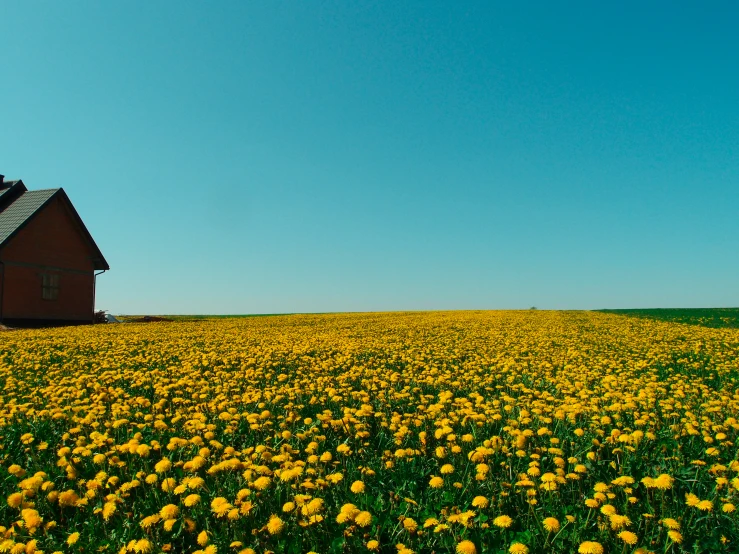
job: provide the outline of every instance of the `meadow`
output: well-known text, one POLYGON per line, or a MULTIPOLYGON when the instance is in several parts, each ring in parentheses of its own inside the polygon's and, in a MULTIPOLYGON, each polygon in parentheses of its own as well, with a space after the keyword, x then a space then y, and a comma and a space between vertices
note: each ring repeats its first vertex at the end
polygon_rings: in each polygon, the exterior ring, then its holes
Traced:
POLYGON ((0 335, 0 552, 166 552, 199 554, 336 553, 627 553, 739 552, 739 463, 736 444, 739 431, 739 330, 593 312, 522 311, 319 315, 300 315, 13 331, 0 335))

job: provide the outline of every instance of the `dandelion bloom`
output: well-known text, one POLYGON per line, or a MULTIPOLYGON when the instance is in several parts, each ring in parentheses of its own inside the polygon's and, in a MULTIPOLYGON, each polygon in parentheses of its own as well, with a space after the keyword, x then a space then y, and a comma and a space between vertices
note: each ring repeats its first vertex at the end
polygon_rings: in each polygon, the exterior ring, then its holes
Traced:
POLYGON ((164 458, 157 462, 154 468, 156 473, 163 473, 171 469, 172 465, 171 461, 167 458, 164 458))
POLYGON ((379 550, 379 542, 376 540, 371 540, 366 543, 366 548, 371 551, 375 551, 379 550))
POLYGON ((177 521, 176 519, 168 519, 164 521, 163 526, 164 530, 167 532, 171 532, 173 528, 177 521))
POLYGON ((597 542, 591 541, 585 541, 579 545, 578 552, 580 554, 603 554, 604 550, 601 544, 597 542))
POLYGON ((674 519, 670 518, 665 518, 661 520, 661 522, 664 526, 671 530, 679 530, 680 526, 679 522, 674 519))
POLYGON ((667 474, 660 474, 654 481, 654 485, 659 489, 663 490, 667 490, 672 488, 674 482, 674 478, 667 474))
POLYGON ((355 518, 355 522, 361 527, 365 527, 371 524, 372 519, 372 515, 367 511, 360 511, 355 518))
POLYGON ((267 531, 272 535, 276 535, 282 532, 285 526, 284 521, 276 515, 272 514, 267 524, 267 531))
POLYGON ((216 514, 217 517, 222 517, 226 515, 233 507, 225 498, 221 497, 217 497, 211 502, 211 506, 212 512, 216 514))
POLYGON ((354 504, 350 503, 345 503, 340 509, 340 514, 345 514, 348 518, 353 519, 356 515, 360 513, 360 511, 354 504))
POLYGON ((403 525, 406 530, 410 532, 414 532, 417 530, 418 526, 417 522, 412 518, 407 518, 407 517, 403 519, 403 525))
POLYGON ((11 464, 13 465, 9 466, 7 471, 12 475, 19 478, 24 476, 27 472, 17 464, 11 464))
POLYGON ((200 495, 196 494, 191 494, 184 498, 184 503, 186 507, 191 507, 199 503, 201 499, 200 495))
POLYGON ((525 544, 517 542, 513 542, 509 548, 509 554, 528 554, 529 550, 525 544))
POLYGON ((8 505, 13 508, 17 508, 22 505, 23 499, 23 495, 17 492, 8 496, 7 501, 8 505))
POLYGON ((67 490, 60 493, 58 497, 59 505, 63 507, 66 506, 75 506, 79 500, 79 497, 75 491, 71 490, 67 490))
POLYGON ((293 502, 287 502, 283 504, 282 509, 283 513, 288 513, 292 512, 295 508, 295 503, 293 502))
POLYGON ((324 500, 320 498, 314 498, 309 502, 301 507, 301 513, 306 516, 310 516, 314 515, 323 510, 324 504, 324 500))
POLYGON ((456 545, 456 550, 457 554, 476 554, 477 550, 473 542, 468 540, 464 540, 456 545))
POLYGON ((493 521, 493 525, 502 528, 507 528, 511 526, 513 522, 512 518, 506 515, 502 515, 497 517, 493 521))
POLYGON ((66 542, 67 542, 68 545, 73 545, 78 542, 80 536, 80 532, 73 532, 75 533, 70 534, 66 542))
POLYGON ((438 476, 434 476, 430 479, 429 484, 429 486, 433 488, 440 488, 443 486, 444 482, 443 478, 442 478, 438 476))
POLYGON ((548 517, 543 520, 543 524, 544 528, 547 532, 555 532, 559 531, 560 527, 560 522, 556 518, 552 517, 548 517))
POLYGON ((489 504, 489 502, 487 498, 483 496, 476 496, 472 501, 472 506, 475 507, 482 508, 486 508, 489 504))
POLYGON ((451 464, 444 464, 440 469, 440 473, 443 474, 452 474, 454 471, 454 466, 451 464))
POLYGON ((607 504, 603 505, 600 509, 601 513, 602 513, 607 516, 611 516, 617 513, 616 509, 613 505, 607 504))
POLYGON ((115 502, 106 502, 103 506, 102 513, 103 519, 106 521, 114 514, 117 508, 115 502))
POLYGON ((135 553, 147 554, 152 552, 153 548, 152 544, 149 540, 145 539, 139 539, 135 544, 133 549, 135 553))
POLYGON ((722 511, 725 513, 731 513, 735 511, 735 505, 731 503, 724 503, 722 507, 722 511))
POLYGON ((179 514, 179 506, 172 504, 168 504, 161 508, 159 515, 164 519, 172 519, 176 518, 179 514))
POLYGON ((353 482, 350 488, 351 492, 358 494, 365 492, 365 485, 363 481, 359 480, 353 482))
POLYGON ((269 486, 271 481, 269 478, 270 477, 262 476, 260 477, 254 481, 253 486, 255 489, 260 490, 260 491, 265 489, 269 486))
POLYGON ((631 525, 631 519, 624 515, 614 514, 610 516, 611 530, 617 530, 631 525))
POLYGON ((671 530, 669 531, 668 532, 668 536, 673 542, 678 543, 678 544, 682 542, 683 538, 680 532, 679 532, 675 530, 671 530))
POLYGON ((633 545, 637 543, 639 537, 635 533, 628 531, 622 531, 616 535, 625 543, 629 545, 633 545))
POLYGON ((171 492, 176 488, 177 484, 176 480, 175 479, 170 477, 170 478, 163 479, 162 483, 161 484, 161 489, 165 492, 171 492))
POLYGON ((691 493, 687 493, 685 496, 687 506, 696 507, 700 502, 700 500, 696 495, 691 493))
POLYGON ((712 511, 713 507, 713 505, 712 501, 708 500, 701 500, 696 506, 698 510, 705 511, 712 511))
POLYGON ((201 546, 205 546, 208 542, 209 539, 207 531, 203 530, 197 537, 197 543, 201 546))

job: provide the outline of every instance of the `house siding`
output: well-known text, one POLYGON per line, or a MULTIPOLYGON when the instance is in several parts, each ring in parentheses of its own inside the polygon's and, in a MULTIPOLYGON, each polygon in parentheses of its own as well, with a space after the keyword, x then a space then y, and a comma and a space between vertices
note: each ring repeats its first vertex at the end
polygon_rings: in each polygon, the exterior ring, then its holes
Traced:
POLYGON ((7 322, 22 321, 92 322, 94 307, 94 271, 90 248, 77 223, 61 198, 53 199, 36 214, 0 251, 0 260, 3 264, 2 319, 7 322), (54 299, 44 299, 42 294, 44 274, 58 275, 58 288, 54 299))

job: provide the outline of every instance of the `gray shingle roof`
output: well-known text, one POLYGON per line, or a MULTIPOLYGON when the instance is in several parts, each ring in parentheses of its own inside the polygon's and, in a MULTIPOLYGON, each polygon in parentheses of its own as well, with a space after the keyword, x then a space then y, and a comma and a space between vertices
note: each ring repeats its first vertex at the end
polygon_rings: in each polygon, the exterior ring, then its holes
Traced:
POLYGON ((40 209, 59 189, 47 189, 43 190, 26 191, 22 194, 4 210, 0 214, 0 246, 20 227, 40 209))

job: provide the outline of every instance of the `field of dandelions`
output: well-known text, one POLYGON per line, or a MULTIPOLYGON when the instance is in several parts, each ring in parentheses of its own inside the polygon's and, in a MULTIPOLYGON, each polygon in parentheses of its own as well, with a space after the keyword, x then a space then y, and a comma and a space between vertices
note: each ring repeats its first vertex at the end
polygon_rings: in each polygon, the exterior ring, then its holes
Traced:
POLYGON ((660 553, 739 552, 737 435, 739 431, 739 331, 597 313, 527 311, 321 315, 303 315, 12 331, 0 335, 0 552, 217 553, 512 553, 660 553))

